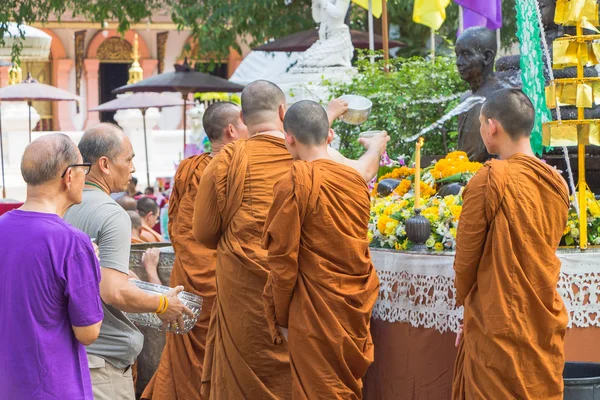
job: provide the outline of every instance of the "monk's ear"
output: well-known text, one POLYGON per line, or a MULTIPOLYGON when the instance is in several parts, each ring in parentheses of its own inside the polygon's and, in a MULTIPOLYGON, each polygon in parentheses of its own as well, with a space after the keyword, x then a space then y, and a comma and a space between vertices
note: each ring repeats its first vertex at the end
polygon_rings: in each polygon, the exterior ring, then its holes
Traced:
POLYGON ((287 144, 293 147, 295 144, 295 137, 292 135, 286 132, 285 131, 284 137, 285 135, 285 139, 287 143, 287 144))
POLYGON ((283 121, 285 117, 286 112, 286 108, 285 104, 281 104, 279 107, 279 117, 281 121, 283 121))
POLYGON ((327 139, 327 143, 328 145, 333 141, 335 134, 334 130, 330 128, 328 132, 327 139))
POLYGON ((498 122, 492 119, 488 119, 487 121, 489 129, 489 134, 492 135, 496 135, 498 131, 498 122))

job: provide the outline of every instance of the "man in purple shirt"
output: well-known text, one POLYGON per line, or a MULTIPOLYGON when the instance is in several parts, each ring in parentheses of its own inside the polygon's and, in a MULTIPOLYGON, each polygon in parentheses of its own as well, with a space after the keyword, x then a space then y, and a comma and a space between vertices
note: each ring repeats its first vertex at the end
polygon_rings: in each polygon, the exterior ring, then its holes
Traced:
POLYGON ((21 208, 7 213, 0 217, 0 397, 13 400, 29 399, 52 400, 66 400, 93 399, 89 370, 84 346, 93 343, 98 336, 103 315, 99 292, 100 272, 98 260, 89 237, 63 221, 62 216, 70 206, 81 202, 85 177, 91 166, 84 163, 76 145, 65 134, 50 134, 37 139, 26 148, 21 165, 21 172, 27 184, 27 200, 21 208))

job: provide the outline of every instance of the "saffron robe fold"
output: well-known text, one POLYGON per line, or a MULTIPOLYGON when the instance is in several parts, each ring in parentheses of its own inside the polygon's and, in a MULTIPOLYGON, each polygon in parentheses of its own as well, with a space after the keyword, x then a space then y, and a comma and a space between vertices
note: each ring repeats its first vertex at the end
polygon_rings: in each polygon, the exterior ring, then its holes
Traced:
POLYGON ((210 155, 206 153, 185 160, 180 164, 174 179, 174 186, 169 205, 169 233, 175 252, 175 259, 170 281, 172 287, 182 285, 186 291, 201 296, 203 300, 202 311, 193 329, 185 335, 167 334, 166 343, 158 368, 142 395, 142 399, 163 400, 195 400, 200 399, 201 381, 205 351, 206 337, 214 298, 216 294, 215 276, 216 250, 206 248, 194 240, 192 224, 196 194, 202 174, 212 159, 210 155))
POLYGON ((457 358, 453 388, 453 399, 563 399, 564 337, 568 320, 568 316, 557 286, 561 265, 556 252, 566 225, 569 203, 568 191, 564 180, 550 167, 534 158, 519 153, 507 159, 489 161, 472 179, 463 192, 464 204, 458 227, 457 248, 454 267, 456 274, 455 282, 457 301, 464 306, 464 335, 457 358))
POLYGON ((152 229, 145 226, 142 226, 141 230, 140 235, 139 234, 141 240, 146 243, 153 243, 162 242, 164 241, 161 235, 152 229))
POLYGON ((202 394, 204 399, 289 399, 291 395, 291 375, 287 345, 274 345, 269 332, 262 301, 262 293, 268 277, 267 262, 267 252, 260 247, 264 224, 273 196, 273 186, 290 168, 292 160, 282 138, 259 134, 245 140, 239 140, 226 146, 206 169, 199 186, 194 219, 194 233, 197 240, 209 248, 217 249, 216 276, 217 293, 210 322, 203 376, 202 394))
POLYGON ((276 326, 289 327, 288 340, 293 383, 292 399, 362 399, 362 379, 375 356, 370 330, 370 317, 379 292, 379 280, 371 260, 367 235, 370 212, 370 198, 367 185, 359 173, 351 168, 330 160, 322 159, 309 163, 301 161, 294 162, 292 170, 275 185, 274 201, 269 213, 265 229, 263 246, 268 249, 269 279, 264 292, 265 308, 274 344, 283 342, 276 326))

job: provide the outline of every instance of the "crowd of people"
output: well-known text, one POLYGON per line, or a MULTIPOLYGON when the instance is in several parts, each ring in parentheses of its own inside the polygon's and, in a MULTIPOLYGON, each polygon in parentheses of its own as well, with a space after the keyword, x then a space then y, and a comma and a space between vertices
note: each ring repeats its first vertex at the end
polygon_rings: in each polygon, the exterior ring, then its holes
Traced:
MULTIPOLYGON (((132 185, 134 151, 127 136, 116 126, 103 123, 86 130, 77 148, 64 134, 49 134, 33 142, 23 155, 22 172, 28 185, 27 200, 21 209, 0 216, 0 320, 10 322, 0 325, 0 386, 9 399, 135 399, 132 369, 144 338, 123 312, 154 313, 166 324, 177 327, 190 312, 176 296, 183 289, 203 297, 203 310, 193 330, 184 335, 169 334, 157 371, 143 393, 141 399, 362 399, 362 379, 374 357, 369 318, 379 293, 379 282, 369 254, 368 227, 371 203, 367 183, 376 175, 389 138, 386 132, 359 140, 366 150, 359 160, 348 160, 329 146, 334 135, 330 124, 347 111, 347 103, 334 99, 326 109, 313 101, 301 101, 288 108, 284 93, 273 83, 257 80, 242 91, 242 108, 227 102, 210 105, 202 120, 213 151, 184 160, 176 172, 169 204, 169 234, 176 254, 170 283, 175 286, 166 296, 148 295, 129 282, 129 243, 159 239, 152 231, 160 208, 155 201, 138 193, 132 185), (127 192, 116 201, 109 194, 127 192)), ((465 307, 464 328, 459 339, 453 399, 498 398, 559 399, 562 395, 563 340, 568 316, 556 288, 560 266, 555 254, 566 221, 569 193, 560 175, 535 158, 528 141, 535 115, 531 101, 520 91, 506 89, 489 96, 481 110, 481 136, 489 153, 499 155, 476 175, 466 189, 457 240, 456 271, 457 298, 465 307)), ((156 252, 145 255, 149 272, 159 257, 156 252)))

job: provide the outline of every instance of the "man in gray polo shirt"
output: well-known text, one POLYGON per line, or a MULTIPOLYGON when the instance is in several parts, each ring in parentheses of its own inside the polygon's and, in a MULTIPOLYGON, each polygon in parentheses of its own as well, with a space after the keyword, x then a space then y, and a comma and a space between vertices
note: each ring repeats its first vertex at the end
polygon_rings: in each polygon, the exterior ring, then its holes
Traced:
POLYGON ((132 161, 134 154, 131 142, 118 126, 103 123, 87 129, 78 146, 84 160, 93 164, 86 180, 81 204, 70 208, 64 217, 67 222, 96 239, 98 245, 102 279, 100 285, 100 293, 103 303, 104 318, 98 339, 86 349, 95 400, 135 400, 131 368, 143 345, 143 334, 124 316, 123 312, 160 312, 159 318, 166 323, 182 323, 182 314, 194 315, 177 299, 177 294, 184 289, 181 285, 164 296, 148 295, 129 282, 129 257, 131 237, 131 223, 127 212, 110 197, 110 193, 124 191, 135 170, 132 161))

